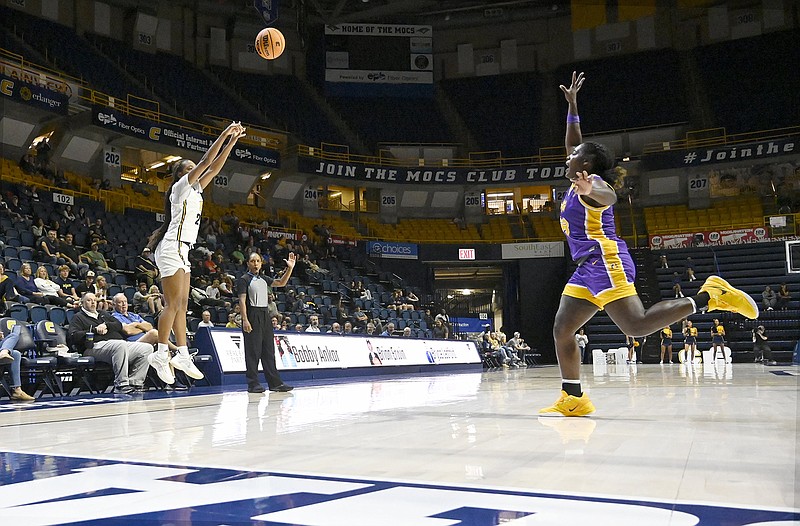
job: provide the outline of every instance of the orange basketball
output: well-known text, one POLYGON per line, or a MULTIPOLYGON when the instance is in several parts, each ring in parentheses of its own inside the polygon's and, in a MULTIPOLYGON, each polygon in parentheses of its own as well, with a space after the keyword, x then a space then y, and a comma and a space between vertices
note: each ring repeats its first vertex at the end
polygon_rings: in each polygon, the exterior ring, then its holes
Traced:
POLYGON ((255 40, 255 47, 258 54, 263 58, 269 60, 273 60, 277 58, 283 53, 285 46, 285 39, 283 34, 278 29, 269 27, 260 31, 255 40))

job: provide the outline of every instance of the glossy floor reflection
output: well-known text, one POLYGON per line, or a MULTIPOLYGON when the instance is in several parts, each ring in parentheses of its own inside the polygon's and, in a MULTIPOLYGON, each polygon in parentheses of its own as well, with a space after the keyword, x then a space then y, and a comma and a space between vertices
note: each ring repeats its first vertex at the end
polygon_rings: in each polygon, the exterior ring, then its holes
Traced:
MULTIPOLYGON (((547 494, 583 502, 592 498, 646 501, 676 513, 663 519, 637 519, 639 524, 698 524, 677 514, 680 505, 707 504, 751 509, 784 510, 781 521, 767 524, 796 524, 798 483, 798 369, 720 363, 716 365, 622 365, 584 366, 584 385, 599 410, 593 417, 578 419, 538 419, 537 410, 557 398, 560 378, 556 367, 355 381, 298 387, 290 394, 251 395, 242 390, 140 399, 0 413, 0 451, 46 455, 37 459, 68 457, 138 462, 157 465, 220 468, 213 471, 259 472, 336 478, 353 505, 367 498, 366 508, 377 505, 370 493, 355 498, 367 481, 404 482, 404 487, 383 488, 398 499, 425 500, 404 494, 415 484, 497 491, 547 494)), ((542 513, 519 503, 502 509, 518 511, 481 522, 476 515, 422 515, 440 519, 371 521, 367 511, 363 524, 550 524, 542 513)), ((47 469, 48 460, 38 460, 37 475, 20 458, 5 456, 0 481, 0 514, 8 517, 11 483, 69 474, 71 470, 47 469)), ((298 509, 278 512, 270 507, 269 514, 256 506, 250 516, 269 524, 317 524, 298 509)), ((336 520, 344 506, 313 501, 325 518, 320 524, 353 524, 352 519, 336 520)), ((100 519, 82 509, 70 520, 100 519)), ((200 518, 173 518, 173 522, 201 523, 200 518)), ((598 517, 582 524, 607 524, 598 517)), ((718 524, 757 524, 741 520, 718 524)), ((485 509, 474 503, 466 508, 485 509)), ((714 524, 713 518, 699 524, 714 524)))

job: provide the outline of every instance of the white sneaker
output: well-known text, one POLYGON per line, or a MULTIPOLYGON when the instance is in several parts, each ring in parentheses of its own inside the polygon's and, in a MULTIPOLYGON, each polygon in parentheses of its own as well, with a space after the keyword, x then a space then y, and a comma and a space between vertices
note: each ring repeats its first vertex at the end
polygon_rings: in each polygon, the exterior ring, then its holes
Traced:
POLYGON ((159 352, 157 351, 147 356, 150 367, 153 367, 162 381, 167 384, 170 385, 175 383, 175 378, 170 367, 170 362, 168 352, 159 352))
POLYGON ((180 352, 174 356, 170 362, 174 368, 181 370, 191 378, 197 380, 204 378, 204 374, 197 368, 189 354, 180 352))

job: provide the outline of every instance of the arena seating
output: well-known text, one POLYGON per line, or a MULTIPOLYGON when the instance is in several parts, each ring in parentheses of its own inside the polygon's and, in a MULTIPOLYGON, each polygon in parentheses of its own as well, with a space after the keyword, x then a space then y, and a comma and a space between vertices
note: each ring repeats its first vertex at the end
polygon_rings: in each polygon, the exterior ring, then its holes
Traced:
MULTIPOLYGON (((612 130, 637 128, 689 121, 688 105, 685 99, 678 52, 674 50, 655 50, 567 64, 557 69, 555 78, 567 86, 573 71, 584 72, 587 79, 591 79, 581 90, 580 112, 582 127, 593 132, 612 130), (658 94, 656 101, 653 94, 658 94)), ((512 100, 520 100, 518 95, 512 100)))
POLYGON ((651 235, 678 232, 687 232, 720 229, 758 227, 763 226, 763 211, 761 202, 758 196, 751 195, 725 199, 715 200, 710 208, 693 210, 684 205, 661 206, 644 208, 644 213, 648 231, 651 235))
POLYGON ((796 95, 800 90, 800 77, 797 73, 796 64, 800 63, 800 48, 796 45, 800 38, 800 30, 794 29, 708 45, 695 48, 693 52, 716 126, 724 127, 728 133, 748 133, 754 130, 779 128, 797 125, 800 120, 800 108, 796 103, 796 95))
POLYGON ((540 75, 536 73, 515 73, 501 75, 443 80, 440 85, 484 151, 501 151, 508 157, 531 155, 537 147, 545 145, 540 136, 541 109, 540 96, 542 88, 540 75))

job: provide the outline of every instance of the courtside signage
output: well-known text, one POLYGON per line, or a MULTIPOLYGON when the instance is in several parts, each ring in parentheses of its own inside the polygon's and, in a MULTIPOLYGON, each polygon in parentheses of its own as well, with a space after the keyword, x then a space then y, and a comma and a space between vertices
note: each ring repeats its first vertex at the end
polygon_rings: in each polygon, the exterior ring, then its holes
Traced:
MULTIPOLYGON (((277 368, 281 370, 297 370, 366 367, 480 363, 481 360, 474 342, 443 340, 414 339, 393 337, 331 336, 306 333, 276 333, 275 338, 275 352, 277 368)), ((245 372, 242 331, 223 329, 209 329, 223 372, 245 372)))
POLYGON ((368 255, 376 257, 400 259, 418 259, 418 247, 416 244, 395 242, 373 241, 367 242, 367 251, 368 255))
POLYGON ((502 259, 517 259, 540 258, 557 258, 564 257, 564 242, 542 242, 520 243, 507 243, 501 245, 501 255, 502 259))

